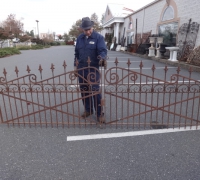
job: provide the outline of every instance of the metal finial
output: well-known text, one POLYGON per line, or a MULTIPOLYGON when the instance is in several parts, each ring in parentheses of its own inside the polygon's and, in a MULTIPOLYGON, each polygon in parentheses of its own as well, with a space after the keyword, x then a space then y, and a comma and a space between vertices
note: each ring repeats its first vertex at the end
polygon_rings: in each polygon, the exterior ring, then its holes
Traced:
POLYGON ((27 64, 27 70, 26 70, 29 74, 31 70, 27 64))

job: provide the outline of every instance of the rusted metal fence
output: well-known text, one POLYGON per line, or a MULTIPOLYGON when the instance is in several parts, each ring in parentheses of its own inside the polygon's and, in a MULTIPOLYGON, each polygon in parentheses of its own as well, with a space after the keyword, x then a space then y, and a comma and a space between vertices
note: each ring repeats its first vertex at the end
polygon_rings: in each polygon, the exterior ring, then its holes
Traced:
POLYGON ((143 63, 141 62, 138 70, 133 71, 130 67, 131 62, 128 59, 126 68, 120 67, 117 58, 114 66, 106 70, 101 68, 99 70, 90 66, 78 69, 83 72, 88 71, 87 79, 79 73, 77 78, 73 71, 67 71, 67 66, 64 61, 63 66, 64 72, 55 76, 55 69, 53 63, 51 66, 52 76, 43 80, 43 70, 40 64, 39 68, 38 75, 32 74, 28 65, 27 68, 27 75, 18 77, 19 71, 17 67, 15 68, 16 78, 11 80, 8 79, 6 69, 3 72, 4 77, 0 77, 0 120, 2 124, 8 124, 8 126, 19 126, 62 127, 91 127, 99 125, 107 127, 143 129, 160 128, 170 128, 192 126, 198 126, 200 123, 200 82, 191 78, 192 72, 190 68, 188 77, 181 75, 179 66, 176 74, 169 74, 167 65, 163 70, 163 75, 158 77, 156 73, 156 67, 153 65, 151 69, 151 74, 145 74, 143 67, 143 63), (101 106, 102 114, 105 118, 105 123, 97 122, 97 113, 84 118, 80 115, 85 111, 83 104, 88 96, 95 106, 101 106), (94 103, 97 95, 102 95, 101 104, 94 103), (80 85, 86 85, 88 88, 82 90, 80 85), (94 89, 95 85, 100 85, 100 89, 94 89), (79 78, 84 79, 83 83, 78 82, 79 78), (81 96, 81 93, 85 93, 85 96, 81 96), (100 77, 95 76, 99 73, 100 77))

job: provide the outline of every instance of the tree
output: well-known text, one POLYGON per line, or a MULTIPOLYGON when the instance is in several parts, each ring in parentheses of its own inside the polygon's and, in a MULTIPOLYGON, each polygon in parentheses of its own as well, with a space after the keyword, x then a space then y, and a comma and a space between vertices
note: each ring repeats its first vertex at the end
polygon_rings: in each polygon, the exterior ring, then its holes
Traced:
POLYGON ((66 33, 64 33, 63 38, 65 42, 69 41, 70 40, 70 36, 66 33))
POLYGON ((22 24, 21 20, 17 20, 15 16, 15 14, 10 14, 5 21, 3 21, 2 25, 4 29, 9 30, 9 33, 13 35, 17 38, 19 37, 20 33, 24 32, 23 31, 23 22, 22 24))
POLYGON ((20 34, 19 38, 21 42, 24 42, 31 39, 31 36, 27 35, 23 35, 21 36, 20 34))
POLYGON ((59 40, 62 40, 63 39, 62 35, 58 35, 59 40))
POLYGON ((98 22, 98 17, 96 13, 93 13, 91 16, 91 20, 94 21, 94 26, 93 26, 95 31, 100 32, 102 29, 102 25, 101 27, 99 20, 98 22))
POLYGON ((100 22, 102 26, 104 24, 104 20, 105 14, 103 12, 100 22))
POLYGON ((34 37, 34 31, 32 29, 30 32, 26 31, 25 33, 29 36, 34 37))
POLYGON ((69 32, 69 36, 70 35, 75 38, 76 38, 82 33, 82 29, 80 27, 82 20, 80 19, 78 20, 77 20, 75 24, 73 24, 69 32))
POLYGON ((9 39, 13 39, 13 37, 10 32, 7 28, 2 28, 1 24, 0 27, 0 48, 2 48, 3 44, 5 41, 5 40, 9 39))

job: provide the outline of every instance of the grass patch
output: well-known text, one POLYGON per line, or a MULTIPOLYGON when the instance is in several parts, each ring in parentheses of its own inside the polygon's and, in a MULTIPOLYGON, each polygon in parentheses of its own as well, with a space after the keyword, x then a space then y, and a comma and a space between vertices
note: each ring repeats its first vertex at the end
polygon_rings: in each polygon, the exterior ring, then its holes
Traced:
POLYGON ((18 51, 20 50, 14 47, 10 48, 12 47, 8 47, 6 48, 1 48, 0 51, 0 58, 2 58, 10 55, 19 54, 22 52, 18 51))
POLYGON ((31 47, 29 46, 18 46, 17 49, 22 50, 30 50, 30 49, 34 50, 46 48, 52 47, 50 45, 46 45, 44 46, 39 44, 37 45, 32 45, 31 47))

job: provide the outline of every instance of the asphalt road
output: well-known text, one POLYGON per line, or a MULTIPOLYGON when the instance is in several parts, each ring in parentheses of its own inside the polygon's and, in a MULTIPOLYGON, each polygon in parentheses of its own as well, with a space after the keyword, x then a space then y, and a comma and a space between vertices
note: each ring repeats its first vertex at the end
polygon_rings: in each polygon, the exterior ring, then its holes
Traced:
MULTIPOLYGON (((100 180, 111 179, 126 180, 130 179, 141 180, 151 180, 149 179, 160 180, 178 179, 185 180, 196 180, 200 179, 200 174, 199 170, 200 164, 200 130, 192 131, 167 133, 159 134, 145 135, 130 137, 124 137, 78 141, 67 141, 67 137, 72 136, 111 133, 127 132, 134 131, 131 129, 110 127, 102 128, 92 126, 84 128, 60 128, 55 128, 25 127, 21 126, 10 127, 0 124, 0 179, 14 180, 23 179, 55 179, 84 180, 89 179, 100 180)), ((60 46, 42 50, 38 50, 22 51, 22 55, 16 55, 0 59, 1 63, 0 71, 3 72, 3 68, 7 69, 9 79, 15 78, 15 65, 19 70, 19 76, 27 74, 26 69, 28 64, 33 74, 40 75, 38 69, 40 63, 43 69, 43 78, 47 78, 51 76, 51 63, 55 64, 55 75, 64 72, 62 64, 65 59, 67 63, 67 70, 73 70, 73 62, 74 46, 60 46)), ((140 62, 144 62, 145 74, 150 74, 152 65, 160 68, 156 69, 157 77, 164 77, 163 72, 164 64, 157 62, 117 52, 109 52, 108 68, 113 66, 113 62, 117 56, 120 67, 127 67, 126 63, 128 58, 132 61, 130 68, 139 68, 140 62)), ((200 80, 199 72, 192 75, 193 79, 200 80)), ((176 73, 176 68, 169 66, 170 73, 176 73)), ((189 74, 187 70, 182 69, 180 73, 184 75, 189 74)))

